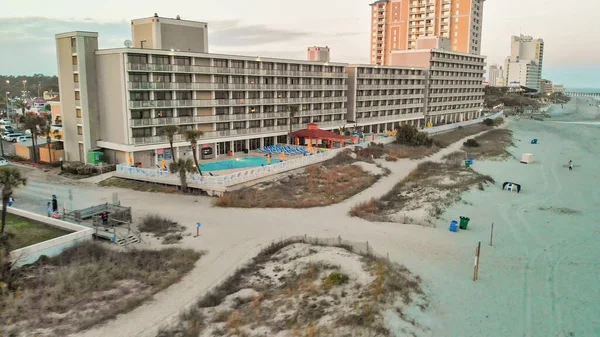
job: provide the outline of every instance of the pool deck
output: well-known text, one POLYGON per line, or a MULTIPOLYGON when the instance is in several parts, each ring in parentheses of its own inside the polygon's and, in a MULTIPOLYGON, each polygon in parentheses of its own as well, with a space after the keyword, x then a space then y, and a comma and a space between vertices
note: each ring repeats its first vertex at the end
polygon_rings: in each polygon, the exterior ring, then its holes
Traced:
MULTIPOLYGON (((200 165, 221 161, 231 160, 239 158, 250 157, 264 158, 267 156, 265 154, 257 151, 251 151, 247 154, 242 152, 236 153, 233 156, 221 155, 213 159, 199 161, 200 165)), ((207 170, 203 170, 203 174, 213 173, 213 175, 225 175, 239 172, 247 170, 253 167, 246 167, 242 168, 239 168, 223 170, 213 170, 211 171, 207 170)), ((303 156, 299 155, 292 156, 286 155, 286 160, 294 159, 303 156)), ((272 159, 277 160, 281 160, 281 154, 277 155, 273 155, 272 159)))

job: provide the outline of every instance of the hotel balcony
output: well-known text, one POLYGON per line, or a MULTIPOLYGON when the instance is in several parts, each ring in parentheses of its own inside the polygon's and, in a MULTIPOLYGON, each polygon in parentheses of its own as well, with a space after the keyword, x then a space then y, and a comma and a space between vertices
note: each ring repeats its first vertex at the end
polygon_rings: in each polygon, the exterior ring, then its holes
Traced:
MULTIPOLYGON (((140 127, 155 126, 170 125, 193 124, 204 123, 229 122, 265 119, 288 118, 290 116, 289 112, 275 112, 271 113, 255 113, 235 114, 200 116, 174 117, 135 119, 130 119, 130 127, 140 127)), ((339 108, 337 109, 313 110, 306 110, 300 111, 294 115, 295 117, 329 115, 332 114, 346 114, 346 108, 339 108)))
POLYGON ((307 91, 320 90, 347 90, 347 85, 337 84, 263 84, 241 83, 205 83, 193 82, 187 83, 165 82, 128 82, 128 88, 131 90, 303 90, 307 91))
POLYGON ((287 104, 317 103, 340 102, 347 102, 347 96, 338 96, 336 97, 317 97, 295 98, 277 98, 269 99, 265 98, 259 99, 218 99, 196 100, 155 100, 129 101, 129 108, 159 108, 164 107, 168 108, 173 107, 204 107, 223 106, 264 105, 287 104))
POLYGON ((380 122, 387 122, 398 121, 418 119, 424 118, 424 113, 413 113, 411 114, 396 114, 381 116, 356 118, 356 122, 361 124, 365 123, 380 122))
POLYGON ((361 96, 357 96, 356 99, 358 101, 377 101, 382 100, 403 99, 411 99, 424 98, 424 94, 422 93, 420 94, 408 94, 386 95, 381 95, 361 96))
POLYGON ((142 63, 127 63, 127 70, 132 71, 157 72, 184 73, 218 74, 247 75, 280 76, 305 77, 334 78, 346 78, 347 74, 344 72, 321 72, 285 70, 263 69, 241 68, 219 67, 188 65, 181 65, 142 63))
POLYGON ((455 72, 472 73, 481 74, 485 73, 485 69, 472 69, 457 67, 437 66, 432 66, 430 70, 441 71, 455 72))
POLYGON ((387 110, 406 109, 411 108, 415 108, 424 107, 424 103, 410 103, 412 104, 408 104, 386 105, 374 106, 362 107, 358 107, 356 108, 356 112, 369 112, 387 110))
POLYGON ((413 85, 405 84, 388 84, 384 85, 366 84, 358 84, 357 89, 358 90, 363 90, 384 89, 423 89, 425 88, 425 84, 411 84, 413 85))
POLYGON ((425 74, 420 75, 416 75, 394 74, 382 74, 358 73, 358 78, 373 79, 392 79, 419 80, 424 80, 425 78, 425 74))

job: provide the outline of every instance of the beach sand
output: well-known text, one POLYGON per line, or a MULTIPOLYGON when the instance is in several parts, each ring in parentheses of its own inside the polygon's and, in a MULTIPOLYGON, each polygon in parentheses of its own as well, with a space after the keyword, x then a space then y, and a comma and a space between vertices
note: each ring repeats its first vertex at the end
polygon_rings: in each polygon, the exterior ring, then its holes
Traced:
POLYGON ((496 187, 483 191, 475 190, 463 195, 464 202, 447 209, 437 229, 447 232, 447 238, 462 247, 471 245, 471 249, 461 250, 458 256, 448 256, 448 260, 463 260, 461 275, 439 270, 439 277, 445 284, 434 282, 434 296, 439 302, 441 325, 450 332, 449 336, 600 336, 600 245, 596 242, 600 231, 598 207, 600 203, 600 183, 598 171, 600 148, 600 125, 556 123, 556 120, 565 121, 593 120, 600 116, 599 108, 588 105, 592 100, 574 99, 564 109, 555 106, 549 111, 555 118, 542 122, 522 120, 512 122, 509 127, 514 133, 516 147, 509 150, 518 158, 524 153, 533 153, 535 162, 531 165, 520 164, 517 159, 501 162, 476 162, 474 168, 481 173, 491 175, 496 181, 496 187), (472 273, 475 248, 478 241, 482 241, 480 280, 476 282, 464 282, 472 273), (459 216, 470 216, 469 230, 454 234, 447 229, 450 220, 458 220, 459 216), (520 183, 523 189, 519 194, 502 190, 501 185, 504 181, 520 183), (494 246, 489 246, 491 222, 494 222, 494 246), (573 160, 575 170, 569 171, 567 165, 569 160, 573 160), (529 144, 534 137, 538 139, 538 145, 529 144))

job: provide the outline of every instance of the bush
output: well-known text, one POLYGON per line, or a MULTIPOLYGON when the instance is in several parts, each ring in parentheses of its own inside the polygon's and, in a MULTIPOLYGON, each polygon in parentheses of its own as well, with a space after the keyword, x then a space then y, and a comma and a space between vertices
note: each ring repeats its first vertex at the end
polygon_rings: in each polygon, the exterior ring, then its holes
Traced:
POLYGON ((389 156, 386 156, 385 160, 389 162, 395 162, 399 159, 397 157, 388 155, 389 156))
POLYGON ((168 218, 155 214, 151 214, 143 217, 139 227, 139 231, 152 233, 159 237, 165 236, 165 235, 181 231, 182 227, 178 225, 178 223, 168 218))
POLYGON ((333 272, 326 278, 325 283, 328 287, 338 286, 348 282, 349 278, 346 274, 341 273, 337 272, 333 272))
POLYGON ((413 126, 406 124, 399 126, 396 136, 396 142, 399 144, 411 146, 424 146, 431 147, 433 144, 433 140, 427 136, 427 134, 420 132, 413 126))
POLYGON ((482 123, 486 126, 491 127, 495 125, 493 124, 495 124, 493 119, 487 118, 485 119, 484 119, 482 123))
POLYGON ((468 139, 467 141, 462 144, 466 147, 478 147, 481 145, 474 139, 468 139))

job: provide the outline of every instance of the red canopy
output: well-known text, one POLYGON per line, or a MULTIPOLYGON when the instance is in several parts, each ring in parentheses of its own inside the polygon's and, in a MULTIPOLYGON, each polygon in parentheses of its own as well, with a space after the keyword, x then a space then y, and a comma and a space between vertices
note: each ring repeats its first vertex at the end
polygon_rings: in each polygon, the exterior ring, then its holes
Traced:
POLYGON ((342 136, 334 132, 318 129, 317 124, 309 124, 307 129, 294 132, 291 133, 291 137, 292 136, 300 138, 321 139, 340 141, 351 139, 353 137, 347 136, 342 136))

